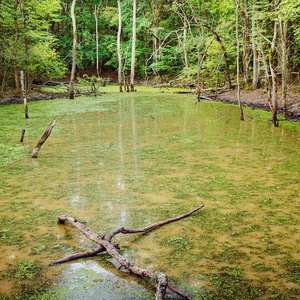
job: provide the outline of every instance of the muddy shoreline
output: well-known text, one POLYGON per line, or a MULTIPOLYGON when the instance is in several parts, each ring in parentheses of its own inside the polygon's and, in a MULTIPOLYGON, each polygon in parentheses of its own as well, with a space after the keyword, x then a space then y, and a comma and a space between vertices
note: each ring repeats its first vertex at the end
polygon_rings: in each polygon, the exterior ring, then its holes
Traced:
MULTIPOLYGON (((267 96, 265 90, 257 90, 255 91, 241 91, 241 100, 244 107, 249 107, 253 109, 259 109, 267 111, 271 111, 267 101, 267 96)), ((288 120, 295 122, 300 122, 300 93, 290 93, 288 96, 288 103, 287 101, 288 109, 288 120)), ((59 98, 68 98, 68 92, 34 92, 27 95, 27 100, 28 102, 44 100, 49 100, 59 98)), ((223 103, 232 104, 237 104, 237 100, 236 91, 232 90, 233 91, 227 91, 217 95, 208 96, 215 101, 219 101, 223 103)), ((13 96, 9 95, 0 100, 0 106, 14 104, 21 104, 24 102, 22 97, 13 96)), ((281 115, 283 111, 282 106, 281 96, 278 95, 278 111, 281 115)))
MULTIPOLYGON (((247 91, 249 92, 242 91, 240 96, 243 107, 249 107, 253 109, 259 109, 271 112, 268 102, 267 97, 265 90, 257 90, 253 91, 247 91)), ((300 95, 295 93, 293 95, 291 92, 288 96, 287 105, 288 120, 296 122, 300 122, 300 95)), ((237 104, 237 98, 236 91, 228 91, 220 94, 215 97, 214 101, 219 101, 225 103, 233 104, 237 104)), ((281 115, 283 113, 282 102, 280 93, 278 95, 278 111, 281 115)))

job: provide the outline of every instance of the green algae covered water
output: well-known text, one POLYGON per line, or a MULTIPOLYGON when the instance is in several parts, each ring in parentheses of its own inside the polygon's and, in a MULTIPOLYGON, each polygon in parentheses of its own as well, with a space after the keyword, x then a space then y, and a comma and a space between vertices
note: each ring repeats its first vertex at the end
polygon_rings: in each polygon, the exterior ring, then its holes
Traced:
MULTIPOLYGON (((146 281, 131 275, 106 254, 60 265, 48 267, 50 263, 69 254, 95 249, 95 245, 69 225, 57 225, 57 217, 61 214, 69 214, 85 222, 90 229, 100 234, 104 234, 122 226, 129 228, 139 228, 185 213, 202 204, 204 208, 188 218, 167 225, 145 234, 118 236, 113 240, 120 244, 122 254, 138 266, 164 272, 169 276, 171 284, 195 299, 298 299, 300 295, 299 253, 300 193, 299 189, 300 167, 300 126, 283 124, 275 129, 268 120, 269 116, 266 112, 247 111, 254 118, 239 122, 237 106, 212 103, 225 117, 211 108, 211 103, 204 101, 195 106, 195 97, 188 95, 177 95, 144 90, 134 93, 118 93, 113 91, 100 97, 79 97, 74 100, 62 99, 29 103, 29 119, 25 119, 22 105, 0 106, 0 169, 1 217, 0 234, 1 251, 0 266, 0 299, 155 299, 155 289, 146 281), (35 160, 31 158, 32 149, 55 115, 57 124, 35 160), (24 143, 19 143, 22 129, 26 130, 24 143)), ((175 294, 168 292, 168 299, 177 299, 175 294)))

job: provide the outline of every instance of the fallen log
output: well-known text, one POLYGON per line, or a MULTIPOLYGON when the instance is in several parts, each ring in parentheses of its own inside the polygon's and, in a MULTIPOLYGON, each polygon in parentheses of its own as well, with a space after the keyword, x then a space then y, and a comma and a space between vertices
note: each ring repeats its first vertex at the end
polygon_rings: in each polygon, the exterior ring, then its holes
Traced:
POLYGON ((161 300, 165 299, 166 287, 186 299, 191 299, 191 298, 175 288, 171 286, 168 282, 167 276, 163 273, 157 272, 150 269, 143 269, 134 265, 116 251, 118 246, 111 243, 112 238, 119 233, 127 234, 132 233, 139 233, 146 232, 161 226, 187 217, 204 207, 204 205, 202 205, 189 212, 176 217, 172 218, 138 229, 127 229, 123 227, 119 228, 108 234, 102 236, 98 235, 85 226, 82 222, 69 215, 60 215, 58 218, 58 223, 63 224, 66 220, 91 240, 101 246, 96 249, 91 251, 74 254, 72 255, 54 262, 50 265, 53 265, 64 262, 69 261, 69 258, 74 259, 95 255, 105 250, 112 257, 128 270, 134 274, 140 276, 147 278, 150 280, 155 280, 158 284, 156 296, 156 300, 161 300))
POLYGON ((185 90, 183 91, 176 91, 170 93, 172 94, 182 94, 195 93, 195 90, 185 90))
POLYGON ((55 124, 56 120, 56 115, 53 120, 49 125, 45 132, 36 145, 33 150, 32 154, 32 158, 37 158, 39 150, 50 135, 53 128, 55 124))

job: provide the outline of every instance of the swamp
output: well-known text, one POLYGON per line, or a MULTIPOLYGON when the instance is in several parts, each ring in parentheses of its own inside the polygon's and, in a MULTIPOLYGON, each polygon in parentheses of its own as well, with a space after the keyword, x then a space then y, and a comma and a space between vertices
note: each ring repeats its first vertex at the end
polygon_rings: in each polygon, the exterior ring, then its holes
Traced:
MULTIPOLYGON (((158 89, 138 87, 136 93, 119 93, 117 86, 106 86, 106 93, 96 97, 80 96, 74 100, 58 99, 28 103, 29 119, 24 119, 24 105, 14 104, 0 107, 0 169, 1 217, 0 236, 1 249, 0 268, 0 299, 91 299, 115 300, 130 299, 155 299, 156 289, 147 280, 134 276, 105 253, 92 257, 53 266, 48 266, 54 261, 70 254, 94 249, 95 245, 69 224, 57 224, 59 214, 69 214, 82 221, 97 234, 101 235, 120 227, 139 228, 185 213, 203 204, 203 208, 189 217, 143 234, 123 235, 116 238, 122 255, 140 267, 162 272, 168 275, 170 283, 195 300, 202 299, 300 299, 300 188, 300 124, 281 120, 278 128, 269 123, 270 113, 258 110, 247 110, 248 117, 243 122, 238 119, 239 106, 203 100, 195 104, 195 95, 162 93, 158 89), (31 150, 56 115, 56 124, 36 159, 31 158, 31 150), (22 129, 26 130, 23 144, 19 142, 22 129)), ((167 290, 166 299, 180 299, 177 295, 167 290)))

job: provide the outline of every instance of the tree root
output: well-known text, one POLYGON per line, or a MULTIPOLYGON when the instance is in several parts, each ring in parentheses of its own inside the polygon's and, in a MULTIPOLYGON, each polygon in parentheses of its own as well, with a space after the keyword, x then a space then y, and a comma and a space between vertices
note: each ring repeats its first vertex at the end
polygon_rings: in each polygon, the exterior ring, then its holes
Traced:
POLYGON ((127 234, 132 233, 139 233, 149 231, 160 226, 182 219, 189 216, 203 207, 205 205, 201 205, 188 213, 156 223, 146 227, 138 229, 127 229, 122 227, 104 236, 97 235, 89 229, 80 221, 68 215, 60 215, 58 218, 58 223, 64 223, 66 220, 70 223, 91 240, 101 246, 90 251, 74 254, 56 261, 50 265, 53 265, 84 257, 88 257, 93 256, 105 250, 112 257, 128 270, 136 275, 144 277, 152 280, 154 279, 158 284, 156 296, 156 300, 161 300, 165 299, 166 288, 168 288, 179 295, 186 299, 191 299, 191 298, 175 288, 171 286, 168 282, 167 276, 163 273, 157 272, 150 269, 143 269, 135 266, 125 258, 118 253, 118 244, 113 245, 111 242, 112 238, 119 233, 127 234))

